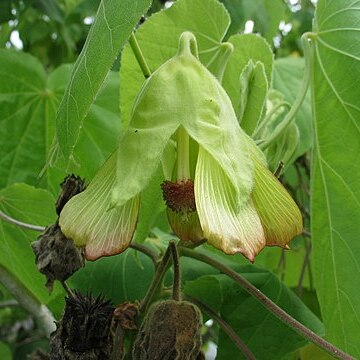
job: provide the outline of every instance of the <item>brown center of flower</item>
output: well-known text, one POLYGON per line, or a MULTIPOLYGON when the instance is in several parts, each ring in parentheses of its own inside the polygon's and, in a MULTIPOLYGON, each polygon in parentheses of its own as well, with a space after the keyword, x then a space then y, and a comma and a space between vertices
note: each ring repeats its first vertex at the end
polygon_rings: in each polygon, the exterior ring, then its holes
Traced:
POLYGON ((189 180, 184 180, 176 182, 168 181, 164 181, 161 186, 163 193, 163 197, 166 204, 169 208, 175 212, 187 213, 196 211, 195 197, 194 192, 194 185, 193 181, 189 180))

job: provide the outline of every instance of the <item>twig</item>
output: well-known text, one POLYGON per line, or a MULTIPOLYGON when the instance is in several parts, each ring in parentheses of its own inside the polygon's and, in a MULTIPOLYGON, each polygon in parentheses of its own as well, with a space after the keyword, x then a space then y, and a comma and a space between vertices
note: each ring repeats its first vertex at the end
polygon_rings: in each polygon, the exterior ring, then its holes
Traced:
POLYGON ((283 161, 280 161, 277 168, 274 173, 274 176, 277 178, 279 178, 284 168, 284 164, 283 161))
POLYGON ((42 232, 45 231, 45 227, 35 225, 22 222, 17 220, 13 218, 1 211, 0 212, 0 218, 4 220, 9 223, 16 225, 23 228, 31 230, 36 231, 42 232))
POLYGON ((47 307, 39 302, 27 288, 15 277, 4 267, 0 264, 0 281, 7 289, 17 300, 20 305, 25 309, 34 317, 36 321, 45 333, 48 338, 56 328, 55 323, 55 319, 53 315, 47 307))
POLYGON ((60 281, 61 284, 66 292, 68 296, 74 298, 75 296, 74 292, 72 290, 68 285, 66 282, 67 281, 60 281))
POLYGON ((129 247, 135 250, 139 251, 144 254, 151 258, 152 261, 155 267, 155 269, 158 265, 159 261, 159 257, 157 253, 148 247, 141 244, 135 243, 134 242, 130 244, 129 247))
POLYGON ((190 249, 184 248, 180 248, 180 254, 185 256, 190 257, 208 264, 219 270, 221 272, 228 276, 241 286, 244 290, 257 299, 262 305, 283 322, 304 337, 317 345, 332 355, 339 359, 346 360, 354 360, 353 357, 322 338, 311 330, 306 327, 287 313, 247 280, 233 270, 222 263, 208 256, 190 249))
POLYGON ((297 287, 296 292, 299 297, 301 297, 303 288, 303 281, 305 276, 306 270, 306 269, 308 266, 310 260, 310 256, 312 249, 312 245, 309 239, 304 238, 305 244, 305 254, 301 270, 297 287))
POLYGON ((202 302, 190 296, 186 296, 186 299, 198 306, 202 311, 208 314, 210 318, 217 322, 221 328, 229 337, 235 344, 248 360, 256 360, 256 358, 252 352, 236 333, 231 326, 212 309, 202 302))
POLYGON ((151 284, 144 298, 140 303, 139 308, 139 312, 144 313, 147 309, 154 295, 158 289, 161 282, 167 270, 170 258, 171 250, 170 252, 170 247, 168 247, 162 259, 158 265, 156 272, 154 276, 151 284))
POLYGON ((4 308, 9 307, 19 306, 19 302, 16 300, 12 299, 10 300, 6 300, 2 302, 0 302, 0 308, 4 308))
POLYGON ((173 278, 173 284, 172 299, 178 301, 182 300, 181 299, 181 295, 180 286, 181 280, 180 273, 179 258, 177 248, 175 241, 171 240, 169 244, 171 251, 173 262, 174 273, 173 278))

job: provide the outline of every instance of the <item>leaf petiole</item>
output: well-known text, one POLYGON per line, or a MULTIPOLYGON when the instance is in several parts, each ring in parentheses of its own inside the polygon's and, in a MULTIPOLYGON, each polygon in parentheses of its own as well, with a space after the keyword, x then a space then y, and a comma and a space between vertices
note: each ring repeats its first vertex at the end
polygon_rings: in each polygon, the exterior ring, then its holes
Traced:
POLYGON ((282 133, 295 119, 295 117, 300 108, 307 93, 308 88, 310 83, 311 69, 310 63, 311 61, 311 45, 310 40, 313 38, 314 34, 310 33, 304 33, 301 37, 304 51, 305 63, 305 69, 303 79, 300 90, 296 99, 292 107, 284 119, 275 129, 272 133, 270 137, 264 140, 259 146, 263 151, 272 144, 282 133))
POLYGON ((130 35, 129 42, 129 43, 143 74, 145 78, 146 79, 151 76, 151 71, 146 61, 138 42, 135 36, 134 32, 130 35))

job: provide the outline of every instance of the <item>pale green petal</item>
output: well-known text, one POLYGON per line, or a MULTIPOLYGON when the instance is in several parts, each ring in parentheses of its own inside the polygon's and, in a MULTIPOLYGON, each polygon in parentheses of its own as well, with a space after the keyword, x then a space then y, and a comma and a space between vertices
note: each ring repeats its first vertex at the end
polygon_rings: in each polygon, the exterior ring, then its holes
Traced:
POLYGON ((138 195, 128 201, 123 206, 110 208, 110 198, 116 175, 116 153, 113 153, 97 173, 94 178, 85 191, 70 199, 63 209, 60 215, 59 222, 62 231, 66 237, 73 239, 76 245, 80 247, 85 247, 85 255, 88 260, 95 260, 100 257, 113 255, 122 252, 128 247, 134 233, 138 215, 139 203, 139 197, 138 195))
POLYGON ((266 167, 263 163, 255 158, 255 184, 252 197, 264 228, 266 240, 266 245, 270 246, 275 245, 285 247, 291 239, 302 232, 303 228, 303 224, 301 212, 295 202, 291 197, 283 186, 278 180, 266 167))
POLYGON ((239 208, 236 203, 235 196, 236 193, 231 182, 228 179, 223 170, 217 162, 207 151, 200 147, 195 177, 195 195, 197 211, 201 225, 208 243, 228 254, 241 253, 251 261, 254 261, 255 257, 265 245, 265 236, 260 219, 251 200, 248 201, 239 208))
POLYGON ((219 82, 204 66, 193 57, 188 57, 182 56, 179 60, 185 70, 181 75, 182 95, 179 101, 182 104, 187 104, 187 112, 181 116, 180 121, 192 139, 193 139, 206 150, 223 169, 224 174, 233 185, 235 190, 233 194, 239 205, 244 204, 248 199, 253 186, 253 163, 251 159, 247 143, 248 136, 239 126, 231 101, 219 82))
POLYGON ((234 195, 239 205, 245 203, 249 198, 253 185, 253 166, 246 140, 247 135, 240 128, 230 100, 218 81, 198 60, 190 51, 186 51, 186 38, 194 45, 194 37, 187 33, 180 42, 184 50, 158 68, 146 82, 139 94, 134 105, 130 127, 120 142, 118 157, 117 182, 113 196, 114 203, 121 205, 141 191, 145 186, 156 169, 168 140, 180 125, 184 127, 190 136, 194 140, 207 150, 220 165, 234 188, 234 195))

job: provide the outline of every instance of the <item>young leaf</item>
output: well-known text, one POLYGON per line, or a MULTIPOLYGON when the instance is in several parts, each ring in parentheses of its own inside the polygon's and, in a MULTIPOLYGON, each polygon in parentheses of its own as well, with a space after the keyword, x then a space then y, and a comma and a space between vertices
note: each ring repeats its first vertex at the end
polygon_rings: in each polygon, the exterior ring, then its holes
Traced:
MULTIPOLYGON (((235 35, 229 38, 229 42, 234 46, 234 50, 229 59, 224 75, 222 84, 231 99, 233 106, 239 118, 239 113, 241 94, 240 96, 241 82, 241 74, 248 63, 251 60, 254 64, 259 61, 263 64, 266 76, 267 84, 271 83, 273 56, 271 49, 265 39, 253 34, 247 35, 235 35)), ((260 95, 258 92, 256 108, 253 111, 261 114, 264 93, 260 95)))
POLYGON ((358 227, 360 220, 360 189, 359 185, 360 173, 359 159, 360 145, 360 89, 358 85, 360 70, 359 34, 360 28, 358 18, 360 2, 351 0, 335 1, 330 2, 321 0, 317 4, 313 50, 314 56, 312 78, 312 97, 315 141, 313 156, 311 219, 314 253, 314 266, 318 297, 325 326, 327 339, 355 357, 360 358, 360 344, 359 340, 360 328, 360 237, 358 227))
POLYGON ((78 142, 83 121, 99 91, 114 60, 138 21, 141 15, 145 13, 150 4, 150 0, 110 0, 106 1, 102 0, 100 3, 95 21, 92 26, 82 51, 77 60, 73 69, 70 80, 58 111, 56 121, 56 139, 54 145, 54 154, 60 151, 67 163, 72 155, 76 144, 78 142))
POLYGON ((239 115, 240 123, 243 130, 250 136, 252 135, 256 127, 260 122, 264 111, 267 91, 269 86, 266 77, 264 64, 258 61, 255 65, 250 59, 248 64, 244 69, 240 76, 240 92, 242 103, 240 104, 239 115))

